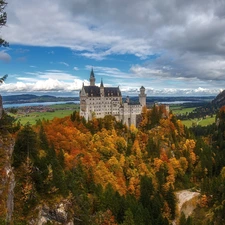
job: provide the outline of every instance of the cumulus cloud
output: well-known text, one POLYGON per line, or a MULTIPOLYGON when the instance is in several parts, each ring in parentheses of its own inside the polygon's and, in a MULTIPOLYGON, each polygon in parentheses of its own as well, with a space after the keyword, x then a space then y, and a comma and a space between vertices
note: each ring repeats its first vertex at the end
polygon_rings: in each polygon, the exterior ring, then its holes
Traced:
POLYGON ((15 74, 11 75, 12 79, 18 81, 14 83, 10 83, 7 79, 8 82, 3 83, 0 87, 0 92, 1 94, 14 92, 12 93, 21 93, 44 92, 55 93, 59 92, 66 93, 78 92, 82 87, 83 83, 86 85, 89 85, 89 81, 81 79, 75 76, 64 71, 60 70, 53 69, 53 70, 40 71, 32 72, 26 72, 26 76, 21 76, 17 74, 15 74))
MULTIPOLYGON (((89 85, 89 81, 86 80, 74 79, 73 82, 64 82, 58 79, 54 79, 48 78, 50 79, 37 81, 30 79, 18 79, 22 81, 14 83, 3 83, 0 87, 0 91, 3 95, 9 93, 18 93, 16 94, 23 93, 47 93, 45 92, 52 93, 72 93, 76 96, 78 96, 78 93, 84 82, 84 85, 89 85)), ((146 87, 146 92, 148 96, 176 96, 174 95, 183 96, 196 96, 209 95, 213 96, 218 94, 220 90, 216 88, 212 89, 199 87, 195 89, 181 88, 167 88, 161 89, 146 87)), ((120 88, 122 92, 123 96, 136 96, 139 94, 140 86, 134 86, 133 87, 127 86, 121 86, 120 88)))
MULTIPOLYGON (((212 89, 208 89, 199 87, 200 88, 195 89, 179 88, 166 88, 160 89, 150 88, 146 88, 147 97, 148 96, 207 96, 216 96, 220 91, 220 89, 215 89, 217 88, 212 89)), ((140 93, 139 92, 140 87, 133 88, 127 87, 122 87, 121 90, 124 96, 136 96, 140 93)))
POLYGON ((73 82, 64 82, 57 79, 52 79, 50 78, 46 80, 40 80, 35 82, 31 82, 34 80, 30 79, 19 79, 23 81, 12 83, 5 83, 0 86, 0 90, 3 94, 5 93, 9 93, 13 92, 15 93, 28 92, 26 93, 35 92, 68 92, 77 91, 81 89, 83 81, 78 79, 74 79, 73 82))

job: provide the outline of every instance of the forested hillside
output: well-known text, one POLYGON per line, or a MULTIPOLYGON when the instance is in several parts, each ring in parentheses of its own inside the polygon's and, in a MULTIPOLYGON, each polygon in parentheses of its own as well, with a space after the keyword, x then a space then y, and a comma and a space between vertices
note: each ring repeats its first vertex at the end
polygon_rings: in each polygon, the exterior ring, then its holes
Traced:
POLYGON ((32 127, 28 124, 21 128, 15 127, 11 131, 15 137, 15 144, 12 163, 16 179, 14 202, 13 224, 38 224, 41 220, 49 224, 54 224, 58 222, 62 224, 99 224, 103 225, 110 224, 131 225, 152 224, 156 225, 171 224, 177 218, 177 224, 223 224, 225 208, 224 202, 225 184, 225 142, 224 138, 225 124, 225 111, 223 107, 218 114, 218 124, 209 135, 196 138, 173 114, 167 112, 163 106, 155 106, 150 110, 144 109, 139 127, 128 127, 117 121, 112 116, 107 116, 103 119, 97 119, 87 122, 79 116, 79 112, 74 112, 71 116, 50 121, 38 121, 36 125, 32 127), (175 196, 176 191, 192 188, 201 192, 196 211, 192 218, 186 218, 182 215, 180 220, 177 208, 177 200, 175 196))
POLYGON ((225 90, 221 91, 223 92, 220 92, 212 102, 212 104, 217 106, 220 107, 224 106, 225 104, 225 90))

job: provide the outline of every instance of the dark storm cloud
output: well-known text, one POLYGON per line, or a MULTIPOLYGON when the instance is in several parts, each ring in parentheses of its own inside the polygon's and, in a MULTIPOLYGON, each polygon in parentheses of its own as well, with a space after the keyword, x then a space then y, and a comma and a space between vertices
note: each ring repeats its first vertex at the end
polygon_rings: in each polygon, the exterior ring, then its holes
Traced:
POLYGON ((36 1, 32 0, 22 5, 20 1, 9 4, 9 14, 11 12, 9 19, 9 27, 12 26, 12 30, 7 31, 9 41, 23 44, 51 46, 60 46, 69 47, 77 51, 81 51, 82 56, 100 60, 104 59, 111 55, 124 54, 132 54, 142 59, 146 59, 145 63, 138 65, 134 65, 130 68, 134 75, 152 77, 196 78, 200 80, 225 80, 225 1, 221 0, 173 0, 169 1, 161 0, 62 0, 46 0, 42 5, 36 1), (157 54, 160 56, 155 60, 148 61, 147 57, 153 54, 157 54), (43 13, 48 16, 43 17, 43 13), (29 25, 26 21, 30 21, 29 25))
MULTIPOLYGON (((136 0, 123 1, 119 0, 113 0, 103 1, 99 0, 91 1, 93 0, 79 1, 70 0, 61 2, 63 9, 70 12, 71 17, 79 18, 81 22, 87 24, 91 30, 104 30, 107 34, 120 35, 124 38, 132 37, 133 38, 140 38, 148 43, 152 52, 162 54, 156 61, 149 64, 147 68, 161 70, 163 75, 175 77, 196 77, 203 80, 212 79, 219 80, 224 78, 225 69, 224 65, 225 47, 225 1, 217 0, 180 1, 180 0, 175 1, 153 0, 149 1, 145 0, 136 1, 136 0)), ((92 54, 86 55, 91 57, 92 54)), ((100 53, 104 55, 104 51, 100 53)), ((146 67, 146 64, 141 66, 146 67)))

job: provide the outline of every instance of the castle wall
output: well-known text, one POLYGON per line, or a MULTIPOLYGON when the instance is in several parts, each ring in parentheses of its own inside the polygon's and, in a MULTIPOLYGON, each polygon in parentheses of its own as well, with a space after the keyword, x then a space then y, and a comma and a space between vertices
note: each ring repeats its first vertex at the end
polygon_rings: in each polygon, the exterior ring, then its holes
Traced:
POLYGON ((137 126, 137 115, 140 115, 142 111, 142 106, 140 105, 130 105, 126 102, 122 105, 124 106, 120 108, 120 112, 119 119, 123 121, 122 122, 128 126, 132 125, 137 126))
POLYGON ((133 104, 133 105, 126 102, 121 105, 122 99, 122 97, 113 97, 109 96, 93 97, 95 96, 89 97, 81 96, 80 99, 80 115, 84 117, 87 121, 92 119, 93 117, 98 118, 103 118, 107 115, 111 115, 116 117, 116 119, 121 121, 129 127, 132 123, 135 127, 137 123, 136 117, 141 114, 142 110, 142 106, 139 104, 133 104))
POLYGON ((124 115, 122 120, 124 124, 128 125, 126 126, 131 126, 132 125, 136 126, 136 114, 128 114, 124 115))
POLYGON ((106 97, 103 96, 99 97, 81 97, 80 100, 80 115, 85 117, 86 120, 88 120, 92 119, 93 116, 97 118, 102 118, 107 115, 111 115, 116 116, 119 114, 119 110, 121 99, 122 101, 121 97, 106 97))

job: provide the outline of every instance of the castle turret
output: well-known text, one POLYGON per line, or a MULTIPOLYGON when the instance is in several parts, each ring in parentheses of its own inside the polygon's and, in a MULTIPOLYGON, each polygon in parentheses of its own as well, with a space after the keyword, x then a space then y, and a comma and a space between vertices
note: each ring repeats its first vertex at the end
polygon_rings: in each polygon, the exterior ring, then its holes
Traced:
POLYGON ((93 67, 90 74, 90 86, 95 86, 95 78, 93 70, 93 67))
POLYGON ((139 101, 142 107, 145 106, 146 106, 146 98, 145 89, 143 86, 140 88, 139 101))
POLYGON ((129 103, 130 100, 128 95, 126 98, 126 101, 124 102, 129 103))
POLYGON ((81 97, 86 96, 85 87, 84 89, 84 84, 83 82, 82 88, 80 92, 80 95, 81 97))
POLYGON ((84 83, 83 82, 82 88, 80 92, 80 115, 83 116, 87 121, 88 119, 88 115, 87 110, 88 108, 86 100, 87 100, 88 96, 87 92, 86 94, 84 83))

